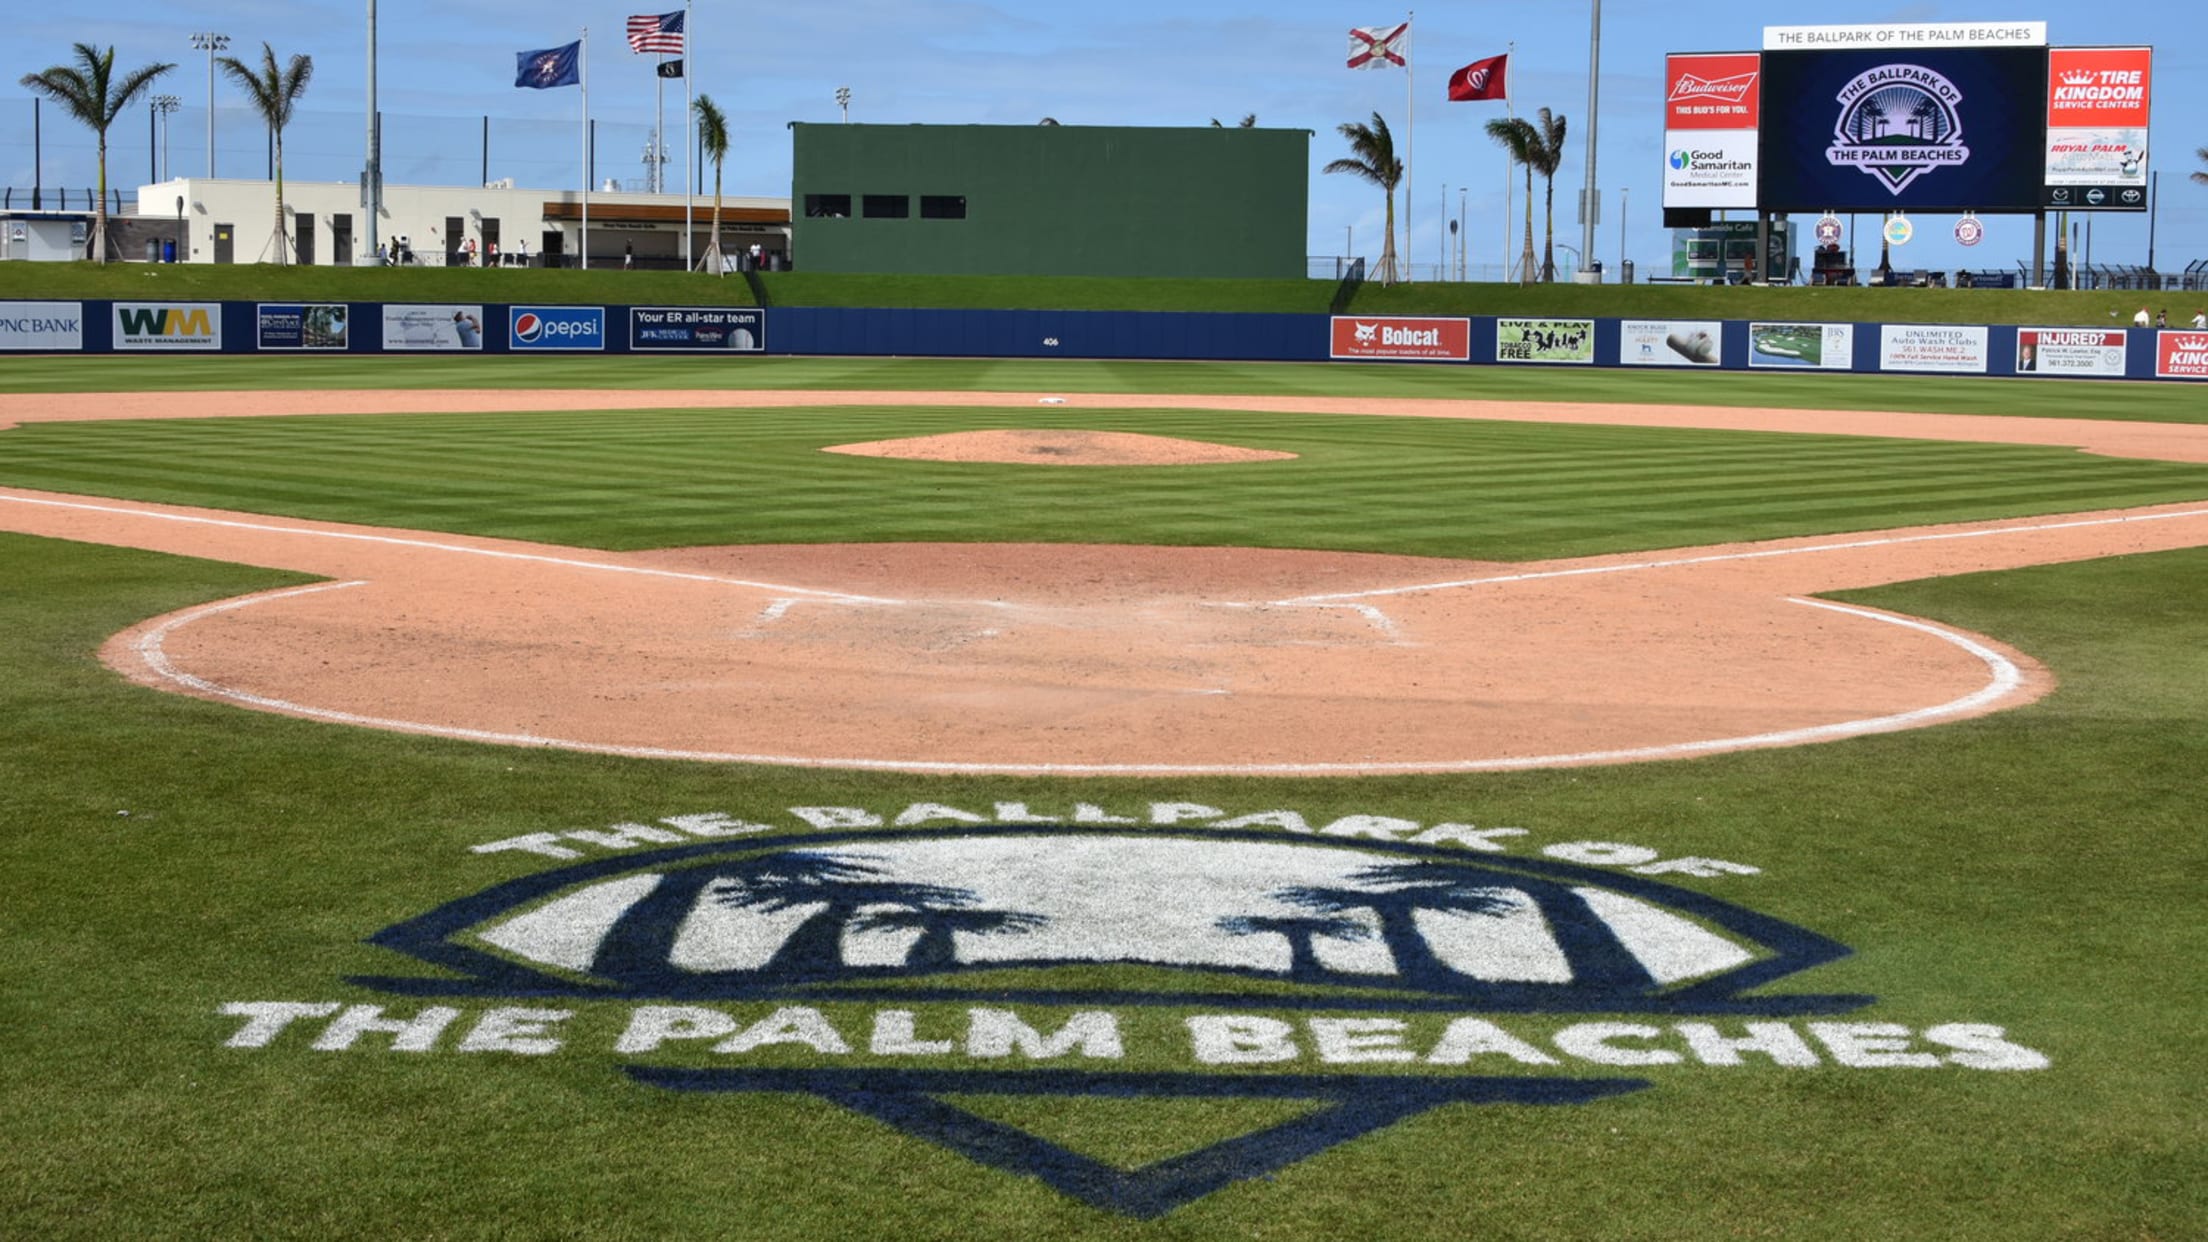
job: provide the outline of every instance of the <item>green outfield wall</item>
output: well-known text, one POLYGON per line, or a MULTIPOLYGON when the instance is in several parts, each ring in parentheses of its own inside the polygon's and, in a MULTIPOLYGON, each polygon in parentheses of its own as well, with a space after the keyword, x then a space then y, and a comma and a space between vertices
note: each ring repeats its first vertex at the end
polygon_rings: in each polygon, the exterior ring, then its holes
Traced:
POLYGON ((807 272, 1296 279, 1304 276, 1310 132, 1290 129, 800 124, 793 125, 793 259, 807 272))

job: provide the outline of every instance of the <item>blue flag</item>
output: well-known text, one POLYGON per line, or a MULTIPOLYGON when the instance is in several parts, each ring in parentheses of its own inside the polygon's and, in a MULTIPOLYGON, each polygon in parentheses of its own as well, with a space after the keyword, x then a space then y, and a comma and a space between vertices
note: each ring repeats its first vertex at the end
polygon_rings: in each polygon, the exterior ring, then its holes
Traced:
POLYGON ((576 85, 580 82, 580 40, 561 47, 517 53, 517 69, 515 86, 519 88, 542 89, 576 85))

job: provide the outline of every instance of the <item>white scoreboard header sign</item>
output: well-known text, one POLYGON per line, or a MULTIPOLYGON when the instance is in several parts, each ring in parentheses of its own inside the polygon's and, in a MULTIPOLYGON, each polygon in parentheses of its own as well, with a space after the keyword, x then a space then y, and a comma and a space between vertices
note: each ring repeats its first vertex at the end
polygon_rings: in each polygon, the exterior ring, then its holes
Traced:
POLYGON ((1902 51, 1939 47, 2041 47, 2047 45, 2047 24, 2044 20, 2015 22, 1903 23, 1815 26, 1765 26, 1763 49, 1771 51, 1886 50, 1902 51))

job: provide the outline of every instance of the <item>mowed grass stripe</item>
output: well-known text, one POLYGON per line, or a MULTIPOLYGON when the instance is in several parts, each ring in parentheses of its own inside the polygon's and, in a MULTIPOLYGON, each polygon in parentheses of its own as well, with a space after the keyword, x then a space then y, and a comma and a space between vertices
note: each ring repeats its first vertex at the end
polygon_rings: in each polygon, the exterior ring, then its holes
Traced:
POLYGON ((1054 360, 891 359, 804 357, 483 356, 460 358, 391 356, 346 357, 136 357, 11 359, 0 377, 0 392, 194 391, 236 389, 458 388, 725 389, 920 389, 1062 393, 1174 393, 1337 396, 1715 406, 1788 410, 1878 410, 2186 423, 2208 422, 2200 387, 2181 384, 1876 374, 1867 375, 1483 365, 1054 360))
POLYGON ((614 548, 716 543, 919 540, 1272 545, 1525 559, 2208 498, 2208 467, 2093 458, 2062 449, 1710 431, 1200 411, 914 410, 878 406, 847 409, 608 411, 31 425, 0 437, 0 480, 15 485, 316 518, 614 548), (826 445, 975 428, 1078 426, 1285 449, 1297 460, 1224 466, 1093 469, 893 460, 821 453, 826 445))

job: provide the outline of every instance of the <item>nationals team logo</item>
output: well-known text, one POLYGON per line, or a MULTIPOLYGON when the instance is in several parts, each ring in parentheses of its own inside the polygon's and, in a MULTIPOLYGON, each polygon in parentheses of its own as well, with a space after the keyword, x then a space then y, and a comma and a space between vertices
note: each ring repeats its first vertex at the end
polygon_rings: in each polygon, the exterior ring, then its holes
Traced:
POLYGON ((1874 67, 1850 81, 1836 97, 1842 108, 1834 128, 1834 144, 1827 149, 1827 160, 1836 167, 1853 167, 1876 179, 1897 197, 1918 178, 1939 168, 1963 166, 1969 159, 1959 108, 1962 92, 1946 77, 1918 64, 1891 64, 1874 67))

